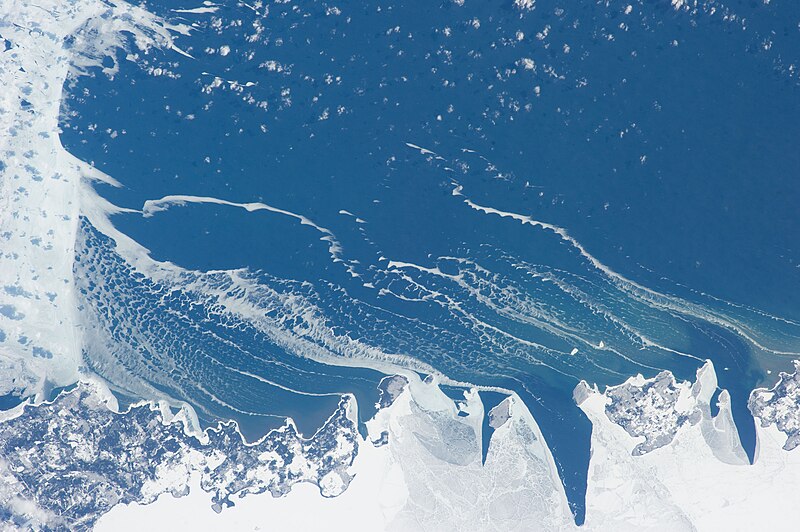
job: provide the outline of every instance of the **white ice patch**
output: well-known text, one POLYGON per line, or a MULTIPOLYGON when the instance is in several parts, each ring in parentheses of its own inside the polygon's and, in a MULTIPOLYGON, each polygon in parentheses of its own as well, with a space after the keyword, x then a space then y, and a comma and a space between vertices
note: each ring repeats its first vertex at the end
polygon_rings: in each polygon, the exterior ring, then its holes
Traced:
POLYGON ((191 8, 185 9, 173 9, 172 11, 176 13, 191 14, 203 14, 214 13, 219 10, 218 6, 204 6, 202 7, 191 8))
MULTIPOLYGON (((124 45, 129 37, 144 53, 152 47, 175 48, 171 35, 175 32, 187 33, 188 27, 168 25, 144 9, 121 2, 103 2, 99 0, 77 0, 73 2, 5 0, 0 15, 0 29, 11 47, 0 53, 0 179, 0 204, 5 206, 0 218, 0 393, 15 389, 28 395, 43 391, 46 383, 62 385, 76 381, 81 357, 82 337, 77 322, 73 275, 73 261, 78 219, 82 209, 81 179, 100 179, 113 182, 65 151, 58 138, 58 119, 63 85, 70 74, 79 74, 91 67, 102 67, 103 57, 111 57, 113 50, 124 45), (68 49, 66 38, 72 38, 68 49)), ((115 64, 103 68, 106 74, 113 75, 117 70, 115 64)))

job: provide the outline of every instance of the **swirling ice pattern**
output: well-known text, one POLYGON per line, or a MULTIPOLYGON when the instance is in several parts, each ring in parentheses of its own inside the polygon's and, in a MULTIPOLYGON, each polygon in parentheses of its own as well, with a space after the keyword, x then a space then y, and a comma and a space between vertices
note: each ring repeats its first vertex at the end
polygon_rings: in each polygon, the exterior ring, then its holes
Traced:
MULTIPOLYGON (((572 388, 580 379, 609 384, 639 371, 651 375, 668 368, 680 378, 690 377, 706 357, 731 372, 721 385, 740 388, 731 395, 743 406, 765 360, 797 356, 798 323, 697 292, 695 298, 662 293, 613 271, 565 228, 503 205, 480 183, 518 178, 476 150, 447 147, 462 133, 476 142, 491 142, 489 127, 532 111, 542 90, 579 90, 588 83, 579 60, 584 45, 568 46, 580 26, 557 8, 558 32, 548 24, 535 34, 536 58, 520 56, 524 32, 512 30, 518 11, 495 27, 489 13, 457 21, 463 31, 450 40, 451 27, 437 28, 435 49, 403 53, 415 37, 394 23, 386 28, 349 28, 337 9, 316 4, 306 7, 256 4, 248 7, 215 6, 213 11, 177 11, 178 16, 195 17, 199 29, 173 57, 138 56, 132 43, 126 53, 142 70, 131 73, 114 58, 104 71, 128 82, 131 95, 141 86, 198 93, 203 100, 185 102, 166 94, 167 105, 142 97, 141 108, 156 109, 177 122, 175 138, 201 113, 229 119, 219 145, 198 147, 210 152, 192 178, 176 181, 187 190, 167 191, 163 180, 146 181, 141 190, 109 191, 125 208, 112 207, 88 188, 84 192, 74 274, 79 293, 85 364, 124 394, 189 402, 207 422, 222 417, 267 427, 291 415, 300 422, 308 410, 336 408, 339 393, 369 394, 381 373, 404 370, 439 374, 443 382, 517 392, 529 404, 552 448, 573 508, 580 519, 588 446, 588 424, 571 401, 572 388), (296 195, 294 190, 272 198, 236 185, 238 172, 252 182, 252 168, 221 163, 244 130, 292 134, 299 143, 317 137, 317 124, 339 116, 350 128, 373 132, 375 123, 386 124, 387 145, 375 145, 390 176, 363 184, 388 211, 399 204, 407 188, 389 178, 399 166, 429 173, 436 184, 418 184, 420 194, 440 192, 427 206, 454 212, 454 218, 481 230, 477 237, 455 222, 435 228, 448 234, 445 244, 402 251, 363 213, 338 210, 354 224, 346 226, 309 206, 309 213, 280 202, 296 195), (161 219, 209 208, 291 223, 310 253, 321 250, 330 264, 313 266, 307 277, 280 276, 261 265, 208 271, 155 260, 111 224, 112 215, 161 219), (391 109, 434 81, 444 88, 432 96, 421 123, 405 123, 391 109), (486 95, 480 117, 462 116, 459 107, 472 90, 486 95), (365 97, 366 119, 342 103, 352 94, 365 97), (304 62, 282 59, 289 44, 310 49, 304 62), (456 115, 462 131, 438 129, 442 111, 456 115), (358 68, 372 64, 392 67, 376 79, 360 76, 358 68), (414 136, 400 140, 399 135, 440 136, 442 146, 428 147, 414 136), (455 66, 462 59, 476 74, 461 80, 455 66), (482 49, 472 48, 470 31, 487 41, 482 49), (383 95, 383 87, 408 83, 410 88, 383 95), (236 109, 234 116, 212 115, 227 104, 236 109)), ((71 151, 81 151, 82 138, 96 140, 97 124, 80 124, 98 90, 79 79, 64 106, 64 127, 72 137, 71 151)), ((586 35, 607 43, 629 23, 610 24, 631 8, 619 4, 600 11, 586 35)), ((678 10, 695 19, 714 18, 745 31, 745 19, 713 1, 696 8, 673 2, 678 10)), ((94 73, 113 42, 84 50, 76 73, 94 73)), ((796 83, 796 71, 785 64, 789 59, 765 50, 777 73, 796 83)), ((151 151, 159 166, 185 163, 178 148, 163 158, 155 145, 151 151)), ((104 153, 126 129, 100 128, 104 153)), ((646 34, 659 16, 643 9, 635 30, 646 34)), ((90 25, 75 33, 83 37, 111 30, 90 25)), ((756 28, 743 39, 759 41, 765 36, 756 28)), ((738 423, 747 415, 733 406, 738 423)))

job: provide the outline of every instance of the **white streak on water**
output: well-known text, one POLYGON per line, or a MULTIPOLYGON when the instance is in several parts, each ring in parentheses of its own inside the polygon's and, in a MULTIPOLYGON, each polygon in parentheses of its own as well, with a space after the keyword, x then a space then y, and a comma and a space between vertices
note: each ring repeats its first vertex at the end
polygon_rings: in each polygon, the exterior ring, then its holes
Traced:
POLYGON ((352 277, 360 277, 351 264, 342 258, 343 248, 332 231, 317 224, 305 216, 260 202, 238 203, 211 197, 184 195, 169 195, 159 199, 145 201, 141 212, 144 217, 150 217, 157 213, 162 212, 173 206, 183 206, 187 204, 213 204, 240 208, 249 212, 266 211, 290 217, 298 221, 303 225, 311 227, 323 235, 320 240, 328 243, 330 255, 334 263, 344 263, 352 277))
MULTIPOLYGON (((537 220, 529 216, 477 204, 463 194, 463 185, 456 184, 452 192, 453 196, 460 197, 464 203, 472 209, 482 213, 512 219, 521 223, 553 232, 570 245, 595 268, 604 274, 621 289, 627 292, 633 297, 654 307, 700 319, 731 330, 762 351, 775 355, 788 356, 799 356, 800 352, 769 348, 754 337, 751 331, 745 326, 729 316, 708 309, 675 296, 661 294, 623 276, 601 262, 584 248, 582 244, 561 227, 537 220)), ((686 355, 701 361, 700 358, 675 351, 676 354, 686 355)))
POLYGON ((426 148, 419 146, 415 144, 406 142, 405 144, 410 148, 417 150, 423 155, 431 155, 438 160, 444 160, 444 158, 439 155, 435 152, 426 148))
POLYGON ((188 9, 173 9, 172 11, 176 13, 195 14, 203 14, 214 13, 219 10, 218 6, 212 6, 210 7, 200 7, 188 9))
MULTIPOLYGON (((544 310, 536 310, 534 315, 525 314, 532 309, 526 302, 517 300, 515 305, 505 306, 482 293, 479 287, 474 286, 466 281, 464 271, 456 275, 443 273, 439 267, 427 267, 407 262, 393 260, 388 263, 389 270, 410 269, 447 279, 453 282, 486 308, 514 321, 535 327, 569 342, 578 342, 594 349, 598 349, 592 340, 583 336, 579 330, 564 323, 553 314, 544 310)), ((578 351, 562 352, 547 347, 539 343, 529 341, 512 334, 475 317, 453 298, 427 289, 410 277, 403 275, 405 280, 422 290, 428 291, 432 300, 439 302, 444 299, 448 308, 469 320, 479 329, 488 330, 527 347, 533 348, 543 353, 559 356, 564 361, 563 355, 575 355, 578 351)), ((643 345, 658 347, 655 343, 639 334, 631 327, 614 316, 604 312, 604 316, 622 329, 631 334, 643 345)), ((661 369, 632 359, 619 350, 603 345, 599 349, 612 353, 632 364, 657 371, 661 369)), ((450 257, 441 257, 469 264, 487 275, 492 273, 472 261, 450 257)), ((527 355, 526 361, 546 366, 565 375, 568 374, 527 355)), ((559 282, 557 286, 570 296, 576 297, 575 290, 559 282)), ((609 371, 589 357, 588 362, 599 369, 609 371)), ((408 300, 410 299, 385 289, 395 297, 408 300)), ((592 306, 586 299, 576 298, 584 305, 592 306)), ((664 350, 677 354, 682 354, 672 348, 664 350)), ((503 292, 502 288, 492 285, 493 290, 503 292)), ((698 358, 691 355, 683 354, 692 358, 698 358)), ((420 300, 428 300, 427 296, 420 300)))

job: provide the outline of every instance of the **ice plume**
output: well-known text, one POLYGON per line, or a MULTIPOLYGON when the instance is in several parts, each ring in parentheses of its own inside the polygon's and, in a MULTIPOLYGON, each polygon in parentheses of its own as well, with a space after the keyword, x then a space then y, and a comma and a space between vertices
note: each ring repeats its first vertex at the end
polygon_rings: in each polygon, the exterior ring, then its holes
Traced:
MULTIPOLYGON (((768 354, 791 357, 800 356, 797 351, 771 347, 766 345, 765 341, 757 337, 757 333, 738 319, 724 312, 711 309, 699 304, 688 301, 682 298, 657 292, 623 276, 607 266, 588 251, 578 240, 573 237, 562 227, 538 220, 530 216, 481 205, 475 202, 463 193, 463 186, 457 183, 452 190, 452 195, 459 198, 470 208, 481 213, 512 219, 522 224, 542 229, 553 233, 577 251, 585 260, 633 298, 670 313, 703 320, 725 328, 734 332, 758 350, 768 354)), ((684 356, 694 356, 689 354, 673 351, 677 354, 684 356)))
MULTIPOLYGON (((97 181, 116 186, 116 180, 67 153, 57 138, 62 88, 69 79, 97 70, 112 77, 118 69, 116 50, 128 50, 127 60, 137 61, 156 47, 187 57, 176 45, 174 35, 188 33, 189 26, 170 24, 141 8, 122 2, 82 0, 66 4, 49 0, 35 6, 18 0, 4 6, 0 30, 12 47, 2 53, 4 85, 2 123, 3 130, 0 196, 12 206, 14 215, 0 218, 5 250, 0 281, 0 322, 3 376, 0 392, 44 396, 49 386, 75 382, 81 364, 106 378, 116 388, 140 397, 194 397, 201 409, 263 415, 251 408, 233 404, 215 388, 215 381, 203 382, 203 369, 181 355, 187 339, 196 337, 198 344, 228 349, 249 362, 237 366, 215 357, 205 350, 199 360, 217 372, 294 393, 306 394, 246 368, 264 363, 218 331, 195 334, 199 319, 217 318, 226 332, 247 322, 294 354, 346 364, 357 358, 373 360, 378 365, 406 364, 432 373, 432 368, 405 357, 386 354, 332 332, 306 297, 260 284, 244 271, 198 273, 152 260, 147 250, 114 227, 110 216, 127 210, 116 207, 97 194, 92 185, 97 181), (170 346, 154 332, 167 332, 166 324, 187 335, 170 346), (160 309, 166 313, 149 324, 140 320, 160 309), (207 312, 200 318, 190 315, 194 306, 207 312), (187 307, 167 308, 175 300, 187 307)), ((303 216, 263 204, 254 204, 224 204, 286 215, 321 232, 335 261, 340 261, 341 248, 333 233, 303 216)), ((166 207, 175 197, 148 203, 143 211, 150 214, 166 207)), ((67 122, 74 111, 61 109, 67 122)), ((209 199, 182 197, 183 202, 209 199)))
POLYGON ((343 248, 332 231, 315 223, 306 216, 272 206, 262 202, 238 203, 216 198, 185 195, 171 195, 155 200, 147 200, 144 204, 142 210, 143 216, 148 217, 165 210, 172 206, 182 206, 188 204, 213 204, 241 208, 249 212, 265 211, 290 217, 296 220, 302 225, 309 226, 323 235, 320 240, 327 242, 330 256, 334 263, 344 263, 350 276, 359 277, 354 266, 343 258, 343 248))

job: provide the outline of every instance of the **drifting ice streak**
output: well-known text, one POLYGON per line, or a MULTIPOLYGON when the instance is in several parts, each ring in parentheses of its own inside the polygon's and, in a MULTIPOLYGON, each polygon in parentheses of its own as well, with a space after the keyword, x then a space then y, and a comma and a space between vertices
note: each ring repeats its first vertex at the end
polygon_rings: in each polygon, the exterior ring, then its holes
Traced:
POLYGON ((169 195, 159 199, 145 201, 141 212, 144 217, 150 217, 159 212, 165 211, 172 206, 183 206, 187 204, 213 204, 240 208, 249 212, 266 211, 287 216, 299 221, 301 225, 310 226, 323 235, 320 240, 329 243, 329 253, 334 263, 344 263, 352 277, 359 277, 351 265, 342 258, 343 248, 332 231, 317 224, 305 216, 260 202, 238 203, 211 197, 184 195, 169 195))

